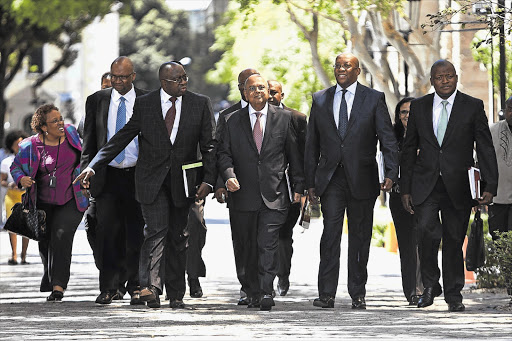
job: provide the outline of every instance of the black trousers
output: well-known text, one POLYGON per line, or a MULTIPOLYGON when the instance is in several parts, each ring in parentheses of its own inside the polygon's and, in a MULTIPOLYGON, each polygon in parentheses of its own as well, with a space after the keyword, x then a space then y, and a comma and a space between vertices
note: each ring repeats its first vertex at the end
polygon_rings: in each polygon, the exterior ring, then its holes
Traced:
POLYGON ((40 287, 41 292, 52 291, 53 286, 60 286, 66 290, 70 275, 70 269, 74 236, 78 226, 83 216, 83 212, 80 212, 77 208, 75 199, 74 198, 63 205, 55 205, 38 202, 36 206, 46 212, 46 222, 50 235, 49 239, 42 241, 38 243, 40 255, 44 269, 40 287))
POLYGON ((101 292, 110 291, 115 291, 119 288, 119 284, 127 281, 126 289, 131 295, 139 286, 139 261, 140 251, 143 240, 143 232, 144 222, 140 205, 135 198, 135 168, 119 169, 108 166, 106 174, 106 182, 101 194, 95 198, 96 202, 96 216, 97 220, 96 239, 96 249, 100 272, 99 281, 101 292))
POLYGON ((320 243, 320 261, 318 279, 318 289, 320 295, 336 296, 339 277, 341 237, 342 233, 345 210, 347 211, 348 223, 348 292, 353 299, 366 296, 367 268, 372 233, 373 217, 373 210, 376 198, 364 200, 358 200, 351 195, 345 173, 343 168, 338 167, 324 193, 321 197, 321 206, 324 222, 324 228, 320 243))
POLYGON ((186 290, 185 280, 187 237, 185 232, 189 211, 189 205, 182 207, 177 207, 173 204, 170 188, 164 184, 151 204, 141 204, 143 216, 146 223, 144 230, 144 241, 141 249, 139 274, 141 287, 155 286, 162 294, 164 283, 169 300, 182 299, 186 290))
POLYGON ((230 219, 232 230, 233 243, 236 255, 235 260, 237 264, 237 274, 242 286, 242 290, 250 297, 258 297, 265 294, 271 294, 273 290, 273 283, 278 271, 278 258, 279 230, 286 220, 288 209, 280 210, 274 210, 267 208, 263 203, 261 207, 258 211, 246 211, 230 210, 230 219))
POLYGON ((206 276, 206 269, 205 264, 202 258, 202 250, 204 247, 206 239, 206 233, 207 229, 204 218, 204 211, 205 199, 195 202, 190 206, 188 221, 186 230, 188 234, 188 245, 187 252, 186 271, 189 279, 196 279, 206 276))
POLYGON ((288 213, 286 220, 279 232, 279 268, 277 276, 281 279, 287 280, 290 274, 291 264, 291 260, 293 253, 293 246, 292 248, 293 240, 293 230, 295 226, 300 215, 301 203, 297 203, 291 204, 288 213))
POLYGON ((496 231, 503 232, 512 231, 512 204, 495 204, 488 206, 489 214, 488 222, 489 224, 489 231, 493 239, 494 240, 498 239, 495 233, 496 231))
POLYGON ((461 291, 465 283, 462 246, 467 231, 471 208, 455 209, 449 197, 441 177, 439 177, 432 192, 423 203, 414 207, 415 215, 417 219, 418 237, 418 248, 420 259, 423 284, 425 288, 439 286, 440 272, 438 265, 438 256, 439 246, 442 239, 442 268, 444 295, 446 303, 461 302, 462 298, 461 291), (439 212, 441 212, 441 222, 439 218, 439 212))
POLYGON ((402 283, 403 291, 406 298, 410 303, 412 295, 421 295, 423 292, 423 284, 421 278, 421 271, 417 243, 417 234, 414 219, 415 216, 406 211, 403 207, 399 193, 391 192, 389 200, 389 205, 395 227, 398 243, 401 267, 402 283))

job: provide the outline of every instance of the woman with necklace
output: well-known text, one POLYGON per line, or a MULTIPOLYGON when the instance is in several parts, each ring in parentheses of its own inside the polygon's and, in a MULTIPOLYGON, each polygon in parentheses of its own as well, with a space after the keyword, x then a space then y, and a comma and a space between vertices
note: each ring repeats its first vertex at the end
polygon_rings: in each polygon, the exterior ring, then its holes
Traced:
POLYGON ((21 188, 26 188, 32 204, 46 212, 46 224, 49 231, 49 239, 39 242, 39 250, 44 268, 44 272, 40 287, 40 292, 51 292, 46 301, 61 301, 69 280, 73 239, 77 228, 88 205, 88 199, 85 192, 81 190, 79 184, 72 186, 72 181, 80 172, 80 163, 81 145, 79 136, 75 128, 71 125, 65 125, 62 116, 57 108, 52 104, 45 104, 38 108, 32 118, 31 126, 36 134, 20 142, 20 148, 11 167, 11 173, 16 184, 21 188))

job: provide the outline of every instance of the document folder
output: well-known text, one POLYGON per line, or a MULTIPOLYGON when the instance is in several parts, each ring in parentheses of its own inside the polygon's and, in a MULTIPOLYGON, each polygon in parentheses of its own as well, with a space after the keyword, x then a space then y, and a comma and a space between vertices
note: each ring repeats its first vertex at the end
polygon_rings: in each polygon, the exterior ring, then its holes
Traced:
POLYGON ((183 178, 184 184, 185 194, 187 198, 194 198, 197 192, 197 190, 202 181, 203 177, 203 164, 201 160, 194 160, 196 161, 187 162, 182 165, 183 178))

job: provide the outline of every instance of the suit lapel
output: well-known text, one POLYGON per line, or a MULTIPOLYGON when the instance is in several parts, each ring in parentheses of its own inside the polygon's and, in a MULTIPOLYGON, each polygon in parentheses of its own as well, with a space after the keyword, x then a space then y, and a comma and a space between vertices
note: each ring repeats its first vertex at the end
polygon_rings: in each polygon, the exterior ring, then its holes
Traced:
POLYGON ((332 86, 334 87, 329 88, 326 93, 326 100, 325 105, 327 110, 325 111, 327 114, 327 119, 329 123, 334 129, 337 133, 337 127, 334 119, 333 106, 333 101, 335 93, 336 87, 337 86, 332 86))
POLYGON ((102 97, 100 101, 100 108, 99 112, 100 116, 98 120, 97 118, 96 124, 100 123, 102 126, 96 128, 101 128, 103 129, 98 129, 98 131, 104 131, 104 136, 102 136, 103 144, 107 144, 108 124, 108 116, 112 91, 112 89, 110 89, 110 91, 105 92, 102 97))
MULTIPOLYGON (((257 153, 257 148, 254 140, 252 131, 248 108, 250 106, 246 106, 246 107, 242 109, 240 120, 241 125, 244 132, 249 141, 249 143, 257 153)), ((262 146, 263 148, 263 143, 262 146)))
MULTIPOLYGON (((182 136, 187 129, 186 127, 189 123, 189 119, 187 119, 187 117, 191 117, 191 113, 190 113, 192 105, 190 95, 189 97, 187 92, 182 97, 181 111, 177 134, 174 143, 175 145, 182 137, 182 136)), ((165 121, 164 123, 164 128, 165 126, 165 121)))
POLYGON ((357 83, 356 92, 353 102, 350 115, 350 118, 348 122, 347 129, 347 135, 350 134, 351 128, 354 124, 355 121, 357 121, 360 115, 359 114, 360 109, 363 104, 364 100, 366 96, 366 87, 362 86, 361 84, 357 83))
POLYGON ((445 133, 442 143, 443 144, 445 143, 454 129, 456 122, 460 122, 459 118, 458 117, 463 114, 462 113, 463 101, 462 97, 459 92, 457 92, 452 108, 445 133))
POLYGON ((426 104, 423 106, 425 109, 425 120, 427 127, 427 131, 430 131, 427 135, 435 145, 439 145, 437 139, 437 138, 434 132, 433 121, 433 103, 434 95, 430 94, 425 97, 426 104))

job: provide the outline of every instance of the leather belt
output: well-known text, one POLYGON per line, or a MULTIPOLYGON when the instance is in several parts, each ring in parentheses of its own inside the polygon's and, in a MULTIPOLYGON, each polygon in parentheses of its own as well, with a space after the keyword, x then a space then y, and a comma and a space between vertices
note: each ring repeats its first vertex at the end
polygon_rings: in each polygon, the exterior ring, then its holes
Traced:
POLYGON ((135 166, 132 167, 120 168, 109 166, 108 167, 109 169, 117 171, 126 172, 130 172, 135 170, 135 166))

